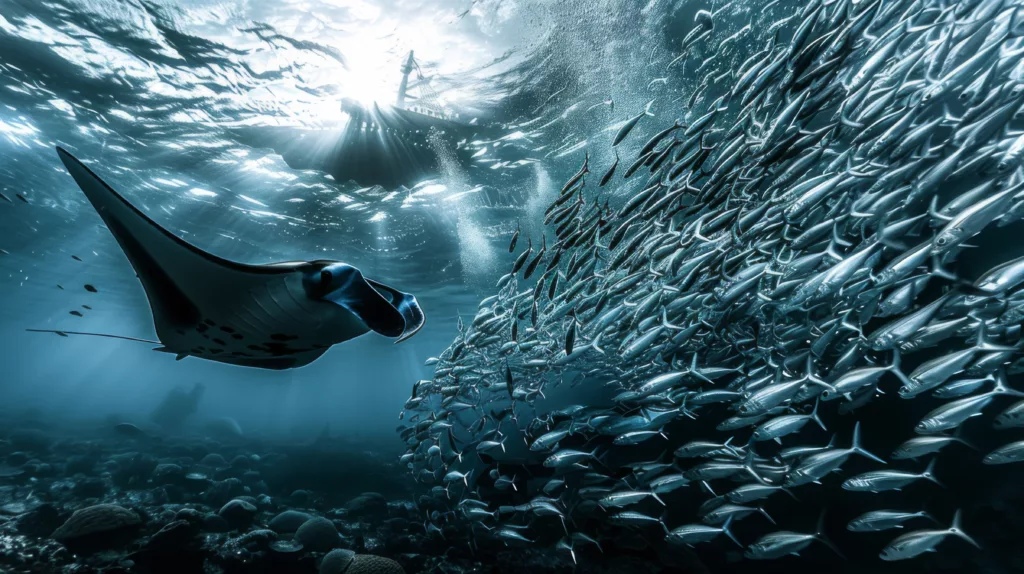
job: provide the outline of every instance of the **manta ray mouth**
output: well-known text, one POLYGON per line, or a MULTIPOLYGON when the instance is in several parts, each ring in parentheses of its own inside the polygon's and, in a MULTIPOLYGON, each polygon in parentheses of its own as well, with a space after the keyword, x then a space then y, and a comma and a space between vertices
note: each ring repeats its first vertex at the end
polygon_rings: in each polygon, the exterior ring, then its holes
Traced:
POLYGON ((404 321, 403 330, 394 343, 397 344, 413 336, 424 326, 425 316, 414 295, 402 292, 383 284, 372 280, 367 281, 377 292, 381 293, 402 316, 404 321))
POLYGON ((384 336, 396 338, 396 343, 409 338, 421 328, 424 322, 424 315, 414 296, 373 280, 367 279, 356 267, 338 262, 314 262, 325 265, 305 277, 304 286, 309 296, 331 302, 352 313, 370 329, 384 336))

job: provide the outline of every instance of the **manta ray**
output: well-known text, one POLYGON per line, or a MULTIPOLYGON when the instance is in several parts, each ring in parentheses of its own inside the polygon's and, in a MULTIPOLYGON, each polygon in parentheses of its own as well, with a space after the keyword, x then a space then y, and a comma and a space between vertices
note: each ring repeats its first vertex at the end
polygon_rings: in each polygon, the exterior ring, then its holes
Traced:
MULTIPOLYGON (((426 319, 414 296, 364 277, 358 268, 338 261, 322 260, 253 265, 229 261, 198 248, 165 229, 133 205, 67 151, 58 146, 57 153, 67 169, 101 217, 133 267, 146 293, 159 341, 116 337, 160 344, 156 350, 175 354, 179 360, 190 356, 234 365, 279 370, 305 366, 320 357, 332 346, 373 331, 401 342, 416 334, 426 319)), ((108 335, 45 330, 59 334, 108 335)))

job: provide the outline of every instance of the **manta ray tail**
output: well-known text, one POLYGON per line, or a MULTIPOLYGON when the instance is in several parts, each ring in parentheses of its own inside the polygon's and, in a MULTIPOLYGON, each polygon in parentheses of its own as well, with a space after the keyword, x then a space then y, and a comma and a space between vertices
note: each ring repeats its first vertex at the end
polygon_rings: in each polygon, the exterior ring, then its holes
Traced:
POLYGON ((26 329, 27 332, 49 333, 53 333, 63 337, 71 335, 92 336, 118 339, 161 345, 162 345, 162 342, 144 339, 124 336, 107 334, 84 332, 79 332, 58 330, 36 329, 26 329))

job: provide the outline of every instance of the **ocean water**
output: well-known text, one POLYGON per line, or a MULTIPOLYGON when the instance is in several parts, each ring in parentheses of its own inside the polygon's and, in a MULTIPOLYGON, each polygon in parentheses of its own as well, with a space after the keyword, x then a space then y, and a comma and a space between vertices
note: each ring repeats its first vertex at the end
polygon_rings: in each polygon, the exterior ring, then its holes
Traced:
MULTIPOLYGON (((619 117, 603 107, 585 112, 591 104, 613 98, 619 108, 642 105, 650 91, 627 80, 646 75, 630 62, 667 39, 626 37, 610 43, 599 30, 560 30, 580 13, 626 27, 614 14, 635 12, 629 3, 594 6, 512 2, 468 7, 458 3, 236 3, 5 2, 3 13, 3 191, 18 204, 4 204, 4 352, 10 370, 1 391, 6 408, 34 409, 62 421, 114 412, 143 418, 168 389, 198 382, 208 385, 201 416, 229 416, 257 432, 288 434, 300 426, 315 434, 327 423, 347 433, 390 434, 412 382, 427 372, 421 364, 450 337, 459 311, 470 312, 503 272, 502 249, 515 225, 539 227, 534 215, 578 165, 586 142, 619 117), (302 371, 271 373, 156 355, 144 344, 85 338, 66 340, 24 334, 26 328, 77 330, 149 338, 155 334, 144 294, 118 247, 55 156, 55 145, 63 145, 164 226, 199 247, 226 258, 247 263, 321 259, 344 260, 417 296, 429 317, 422 334, 398 346, 368 337, 348 343, 302 371), (412 49, 446 105, 501 130, 489 148, 511 149, 492 161, 490 153, 399 189, 372 188, 316 171, 291 169, 273 149, 249 146, 243 128, 343 129, 348 119, 339 106, 342 98, 393 103, 408 51, 412 49)), ((651 26, 658 30, 663 16, 650 15, 651 26)))
MULTIPOLYGON (((268 432, 287 432, 294 426, 331 424, 364 433, 387 433, 423 363, 451 333, 460 309, 469 311, 501 274, 503 242, 519 220, 526 227, 539 224, 528 218, 578 165, 587 138, 617 118, 605 109, 565 111, 586 96, 587 105, 613 97, 620 108, 648 97, 647 88, 629 85, 631 57, 662 41, 627 38, 608 44, 598 30, 559 31, 580 10, 599 17, 599 8, 545 3, 464 7, 459 3, 236 3, 5 2, 3 13, 3 190, 17 203, 4 205, 4 301, 2 326, 11 370, 2 390, 5 405, 39 409, 65 420, 98 411, 141 413, 173 386, 208 381, 210 416, 228 416, 268 432), (255 263, 319 258, 343 260, 417 295, 429 316, 424 332, 397 348, 378 340, 354 341, 302 371, 269 374, 198 361, 174 364, 143 345, 88 339, 60 341, 23 334, 25 328, 81 330, 152 339, 151 319, 141 288, 83 195, 61 169, 55 147, 60 144, 85 161, 157 221, 203 249, 232 260, 255 263), (273 149, 248 146, 242 128, 342 129, 347 122, 340 100, 393 102, 405 58, 413 49, 443 101, 466 116, 502 126, 501 142, 518 160, 481 160, 397 189, 372 188, 315 171, 291 169, 273 149), (85 318, 68 315, 85 303, 93 307, 85 318), (542 131, 534 127, 554 119, 556 124, 542 131), (84 284, 96 285, 99 294, 83 291, 84 284)), ((613 3, 603 8, 608 14, 632 12, 633 6, 613 3)))
MULTIPOLYGON (((827 335, 850 341, 887 322, 857 291, 879 302, 914 275, 927 277, 900 315, 909 315, 946 293, 981 296, 967 288, 988 269, 1022 255, 1017 190, 1001 205, 1004 216, 950 258, 923 257, 890 284, 875 274, 944 227, 913 223, 907 238, 875 241, 883 227, 927 210, 929 196, 941 207, 979 182, 994 182, 960 210, 1020 184, 1019 64, 1016 2, 785 2, 658 0, 0 0, 0 527, 0 572, 342 572, 323 556, 337 547, 363 555, 388 557, 398 572, 1024 572, 1018 490, 1024 465, 983 466, 981 456, 1020 437, 991 421, 1020 399, 993 395, 983 417, 969 419, 939 457, 936 483, 876 494, 840 489, 843 480, 872 469, 922 472, 932 455, 902 465, 888 456, 942 400, 903 401, 891 369, 872 385, 867 408, 839 415, 834 402, 819 402, 825 422, 779 442, 782 447, 848 445, 859 420, 867 449, 892 463, 883 467, 855 454, 843 471, 750 505, 753 516, 728 522, 746 547, 775 530, 807 534, 809 547, 774 561, 753 561, 718 530, 710 543, 672 543, 669 530, 701 521, 698 506, 744 483, 701 479, 655 503, 651 481, 628 463, 663 464, 656 472, 682 475, 698 462, 671 453, 691 440, 715 440, 750 449, 750 428, 715 434, 715 425, 742 410, 694 407, 694 424, 686 427, 687 403, 713 383, 655 404, 612 399, 661 373, 721 367, 727 378, 787 377, 838 381, 841 346, 807 349, 827 335), (148 296, 116 239, 58 157, 57 146, 70 152, 159 225, 203 251, 240 264, 337 260, 415 298, 427 320, 415 336, 400 342, 372 332, 334 346, 309 365, 283 371, 254 368, 152 350, 158 344, 77 333, 158 339, 148 296), (745 191, 792 175, 791 187, 825 173, 849 177, 825 202, 785 214, 785 243, 820 220, 839 219, 803 252, 765 240, 712 244, 709 276, 672 283, 661 261, 613 267, 622 251, 652 252, 650 236, 666 233, 658 258, 694 250, 702 223, 715 243, 730 234, 715 223, 793 197, 745 191), (695 134, 712 161, 692 171, 693 199, 640 235, 618 210, 668 177, 679 156, 624 177, 648 140, 675 123, 674 147, 695 134), (837 262, 868 255, 830 292, 801 296, 767 280, 787 255, 832 252, 837 262), (764 77, 766 97, 739 102, 762 78, 741 74, 794 41, 808 21, 803 71, 838 67, 832 82, 778 84, 796 64, 764 77), (599 417, 646 417, 638 456, 621 463, 599 417), (864 511, 882 509, 933 513, 899 528, 857 537, 844 525, 864 511), (576 218, 602 230, 571 246, 548 215, 569 204, 581 166, 587 167, 576 218), (60 535, 74 512, 103 503, 124 507, 99 533, 84 541, 60 535), (596 344, 594 304, 638 316, 566 369, 556 362, 585 344, 596 344), (575 469, 555 471, 530 444, 570 420, 562 448, 583 452, 575 469), (930 529, 938 550, 901 563, 878 556, 900 533, 930 529), (692 326, 705 342, 668 351, 668 335, 637 343, 652 327, 674 332, 692 326), (327 532, 299 534, 275 519, 288 510, 327 520, 327 532), (849 104, 863 81, 854 75, 893 38, 892 51, 866 73, 883 88, 849 104), (862 111, 889 94, 884 114, 851 129, 842 110, 862 111), (916 96, 946 78, 951 105, 932 110, 916 96), (957 152, 964 155, 951 172, 922 193, 920 182, 957 152), (857 13, 871 24, 836 48, 828 26, 847 31, 857 13), (590 300, 553 318, 561 295, 575 285, 590 300), (650 494, 640 505, 593 502, 616 491, 650 494), (958 508, 980 550, 946 530, 958 508), (923 124, 936 130, 899 155, 892 148, 923 124), (800 154, 831 147, 795 176, 786 171, 800 154), (784 108, 798 99, 827 111, 812 120, 784 108), (723 302, 746 268, 761 281, 723 302), (735 174, 725 202, 702 193, 735 174), (513 508, 540 498, 553 505, 553 514, 513 508), (758 314, 756 298, 795 308, 758 314), (784 138, 792 148, 766 160, 767 146, 784 138), (867 187, 902 165, 911 176, 867 187), (550 354, 531 356, 522 344, 535 338, 550 354), (991 59, 956 76, 974 52, 991 59), (577 404, 592 418, 549 413, 577 404), (607 491, 588 498, 585 472, 607 491), (409 75, 408 100, 396 106, 404 70, 409 75), (845 58, 819 60, 813 41, 845 58), (661 424, 650 422, 659 407, 675 411, 661 424), (785 339, 806 324, 806 344, 785 339), (747 338, 779 351, 759 356, 747 338), (839 134, 795 145, 819 131, 839 134), (549 493, 543 484, 572 476, 549 493), (596 254, 618 239, 625 248, 596 254), (814 310, 818 295, 836 300, 814 310)), ((975 376, 1019 388, 1016 284, 994 295, 1002 310, 964 304, 931 321, 964 319, 953 338, 895 367, 908 376, 928 360, 987 340, 1004 354, 970 371, 975 355, 938 383, 975 376)), ((794 466, 771 478, 775 443, 768 440, 751 472, 777 488, 794 466)), ((890 366, 893 346, 863 350, 859 368, 890 366)), ((783 402, 773 415, 809 414, 817 394, 783 402)), ((714 458, 744 470, 742 453, 726 446, 714 458)), ((728 386, 747 397, 759 387, 728 386)), ((644 199, 645 219, 659 206, 644 199)))

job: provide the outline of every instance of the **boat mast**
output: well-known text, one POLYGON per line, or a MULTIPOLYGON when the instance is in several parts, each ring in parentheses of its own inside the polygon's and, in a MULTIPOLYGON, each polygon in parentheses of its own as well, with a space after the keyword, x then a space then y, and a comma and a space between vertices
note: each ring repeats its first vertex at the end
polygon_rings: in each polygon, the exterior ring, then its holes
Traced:
POLYGON ((396 105, 396 107, 404 109, 409 75, 414 67, 414 60, 413 51, 410 51, 407 60, 402 69, 403 76, 399 87, 396 105))

